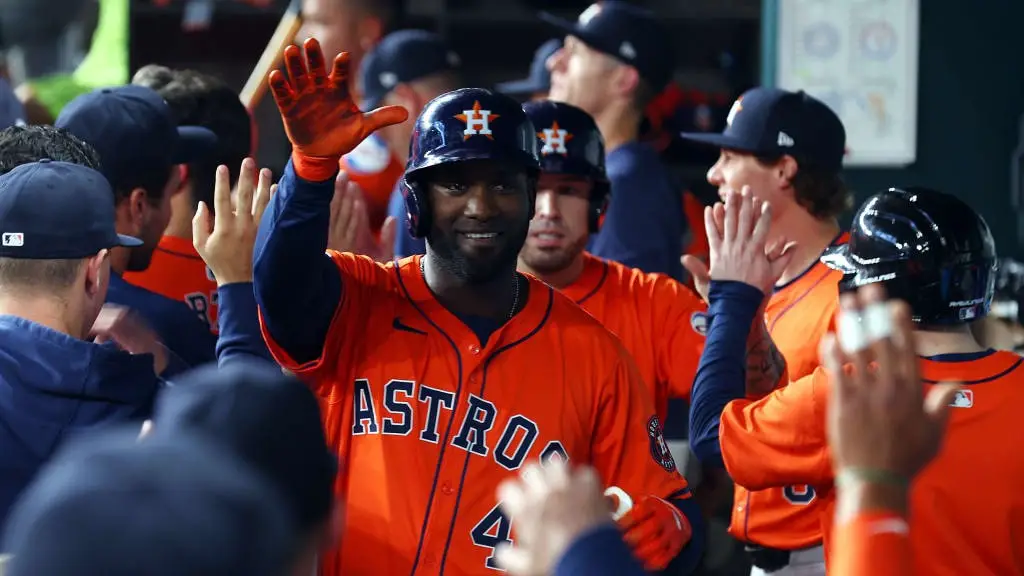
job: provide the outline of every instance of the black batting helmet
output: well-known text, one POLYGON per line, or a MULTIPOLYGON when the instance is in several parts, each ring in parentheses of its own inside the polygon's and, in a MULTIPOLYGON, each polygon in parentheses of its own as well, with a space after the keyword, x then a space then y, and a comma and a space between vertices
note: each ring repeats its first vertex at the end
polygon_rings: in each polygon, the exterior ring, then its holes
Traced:
POLYGON ((954 196, 926 188, 893 188, 870 197, 855 214, 848 244, 831 248, 820 258, 824 264, 845 273, 839 287, 841 292, 876 283, 883 284, 891 297, 904 300, 910 304, 915 322, 926 325, 945 325, 965 323, 988 314, 994 294, 997 264, 995 245, 988 226, 982 217, 968 205, 954 196))
POLYGON ((508 96, 479 88, 464 88, 440 95, 428 103, 418 117, 411 137, 409 158, 401 184, 409 219, 410 233, 415 237, 425 237, 430 229, 430 211, 425 191, 421 190, 415 174, 427 168, 452 163, 483 159, 502 161, 523 169, 534 181, 539 171, 536 130, 517 101, 508 96))
POLYGON ((527 102, 522 107, 537 130, 539 140, 541 173, 580 176, 585 177, 593 181, 588 222, 591 233, 597 232, 600 219, 609 201, 610 188, 605 169, 605 150, 602 136, 593 118, 586 112, 574 106, 549 100, 527 102))

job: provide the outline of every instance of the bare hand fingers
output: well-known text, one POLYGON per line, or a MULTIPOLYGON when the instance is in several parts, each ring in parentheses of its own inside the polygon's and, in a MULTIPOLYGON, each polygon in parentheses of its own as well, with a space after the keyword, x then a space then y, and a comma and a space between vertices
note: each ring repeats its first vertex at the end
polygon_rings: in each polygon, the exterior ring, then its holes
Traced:
POLYGON ((242 162, 239 174, 238 182, 236 188, 236 207, 232 212, 238 215, 247 214, 251 214, 252 209, 252 205, 258 178, 258 174, 255 161, 251 158, 246 157, 242 162))
MULTIPOLYGON (((772 219, 772 212, 770 203, 766 202, 757 202, 759 212, 755 212, 755 219, 754 228, 752 234, 752 242, 755 247, 762 246, 766 243, 770 231, 772 219)), ((777 243, 781 249, 782 242, 777 243)))
POLYGON ((704 220, 706 236, 709 243, 709 249, 712 255, 717 254, 720 249, 722 241, 722 234, 721 229, 716 221, 715 215, 715 211, 720 209, 722 203, 715 203, 713 206, 704 208, 704 220))
POLYGON ((739 195, 732 191, 726 192, 724 211, 725 209, 724 220, 724 226, 722 232, 723 242, 729 244, 735 242, 738 227, 739 205, 739 195))
POLYGON ((350 73, 350 56, 348 52, 341 52, 335 56, 329 78, 331 85, 339 90, 344 89, 347 93, 348 80, 350 73))
POLYGON ((215 173, 214 204, 213 208, 214 224, 213 230, 226 230, 231 226, 232 212, 233 210, 231 196, 230 176, 228 168, 223 165, 219 165, 215 173))
MULTIPOLYGON (((749 186, 743 186, 739 198, 739 207, 737 217, 737 228, 736 235, 737 239, 747 245, 752 238, 754 217, 753 206, 753 198, 749 186)), ((763 246, 758 249, 763 251, 763 246)))
POLYGON ((200 201, 198 205, 192 221, 193 245, 202 257, 203 256, 213 227, 212 219, 210 217, 209 210, 204 202, 200 201))
POLYGON ((271 170, 267 168, 260 169, 256 192, 252 202, 251 211, 252 220, 256 226, 261 219, 264 212, 269 202, 273 189, 272 179, 273 175, 271 170))
POLYGON ((328 78, 324 55, 319 43, 314 39, 309 39, 304 44, 309 72, 309 78, 315 87, 320 88, 326 85, 328 78))

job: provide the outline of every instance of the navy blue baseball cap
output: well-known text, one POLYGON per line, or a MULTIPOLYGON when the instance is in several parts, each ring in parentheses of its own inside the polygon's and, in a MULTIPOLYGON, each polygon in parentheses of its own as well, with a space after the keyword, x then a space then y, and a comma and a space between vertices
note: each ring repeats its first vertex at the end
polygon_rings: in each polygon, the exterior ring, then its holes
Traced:
POLYGON ((379 106, 384 97, 399 83, 410 82, 439 72, 459 70, 462 61, 439 34, 427 31, 410 29, 393 32, 382 39, 364 58, 360 66, 359 85, 363 100, 362 104, 363 110, 370 110, 379 106))
POLYGON ((674 71, 674 50, 669 33, 652 11, 618 1, 601 1, 593 4, 580 14, 575 23, 545 12, 540 13, 541 19, 568 35, 574 36, 593 49, 612 56, 621 61, 636 68, 639 74, 656 92, 660 92, 670 81, 674 71))
POLYGON ((243 462, 201 438, 184 436, 137 441, 138 429, 115 428, 70 439, 43 469, 12 509, 5 528, 3 551, 11 554, 5 576, 179 576, 279 576, 287 571, 287 564, 299 544, 299 536, 272 488, 243 462))
POLYGON ((110 185, 103 174, 84 166, 45 159, 36 162, 23 164, 0 176, 0 257, 28 259, 78 259, 93 256, 101 250, 119 246, 132 247, 141 245, 142 241, 133 237, 116 233, 114 195, 110 185))
POLYGON ((157 400, 151 437, 174 436, 182 432, 203 434, 216 441, 247 462, 272 482, 288 505, 298 526, 303 529, 311 529, 330 517, 333 507, 334 483, 338 466, 337 458, 328 447, 323 429, 319 405, 313 393, 300 380, 282 373, 279 367, 268 362, 240 362, 222 368, 214 365, 197 369, 175 379, 175 386, 165 390, 157 400))
POLYGON ((169 105, 156 91, 142 86, 128 85, 119 87, 98 89, 76 98, 64 107, 55 122, 55 126, 66 129, 95 148, 100 156, 102 171, 114 188, 142 183, 162 171, 168 173, 173 165, 200 161, 210 156, 216 146, 216 136, 211 130, 196 126, 178 126, 169 105))
POLYGON ((550 88, 550 73, 547 67, 547 59, 563 46, 562 39, 553 39, 544 43, 535 51, 533 60, 530 65, 529 74, 527 78, 496 84, 495 90, 516 97, 526 97, 535 94, 548 92, 550 88))
POLYGON ((834 171, 841 170, 846 148, 846 133, 841 120, 826 104, 802 91, 792 92, 776 88, 758 87, 747 91, 735 101, 729 113, 724 131, 718 134, 700 133, 682 133, 683 138, 731 150, 769 157, 787 155, 794 157, 799 164, 834 171))

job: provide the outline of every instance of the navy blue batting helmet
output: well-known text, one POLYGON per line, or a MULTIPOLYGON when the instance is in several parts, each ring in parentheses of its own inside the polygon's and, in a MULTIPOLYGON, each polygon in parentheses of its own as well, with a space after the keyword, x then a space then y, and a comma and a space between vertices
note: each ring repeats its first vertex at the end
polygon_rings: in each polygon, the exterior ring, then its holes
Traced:
POLYGON ((995 244, 988 226, 982 217, 966 203, 951 195, 925 188, 891 188, 868 199, 855 214, 848 244, 828 249, 821 259, 823 263, 845 274, 839 285, 840 291, 848 291, 870 284, 883 284, 890 296, 909 302, 915 322, 927 325, 949 325, 969 322, 988 314, 994 294, 997 266, 995 244))
POLYGON ((410 233, 415 237, 425 237, 430 228, 430 211, 425 191, 420 188, 416 173, 427 168, 451 163, 484 159, 500 161, 523 169, 534 180, 539 171, 537 131, 527 117, 520 104, 509 96, 479 88, 463 88, 440 95, 428 103, 418 117, 411 137, 409 157, 401 185, 408 213, 410 233))
POLYGON ((609 201, 610 187, 605 170, 605 150, 602 136, 593 118, 586 112, 572 105, 548 100, 527 102, 523 107, 530 120, 537 129, 537 135, 540 140, 540 157, 541 173, 549 174, 580 176, 590 179, 593 183, 590 201, 589 226, 592 233, 597 232, 599 221, 609 201))

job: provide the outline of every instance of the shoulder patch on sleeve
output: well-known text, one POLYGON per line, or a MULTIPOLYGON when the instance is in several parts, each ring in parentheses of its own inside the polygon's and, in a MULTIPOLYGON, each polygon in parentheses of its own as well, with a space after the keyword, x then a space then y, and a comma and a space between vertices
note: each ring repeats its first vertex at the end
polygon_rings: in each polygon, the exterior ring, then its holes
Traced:
POLYGON ((650 450, 652 456, 655 462, 671 473, 677 470, 676 464, 663 435, 662 427, 656 414, 650 418, 647 423, 647 430, 649 438, 650 450))
POLYGON ((391 154, 385 143, 374 134, 371 135, 358 144, 353 150, 344 156, 345 163, 349 170, 364 174, 375 174, 384 171, 391 162, 391 154))
POLYGON ((704 312, 694 312, 691 316, 690 321, 692 329, 697 333, 703 336, 706 336, 708 328, 708 315, 704 312))

